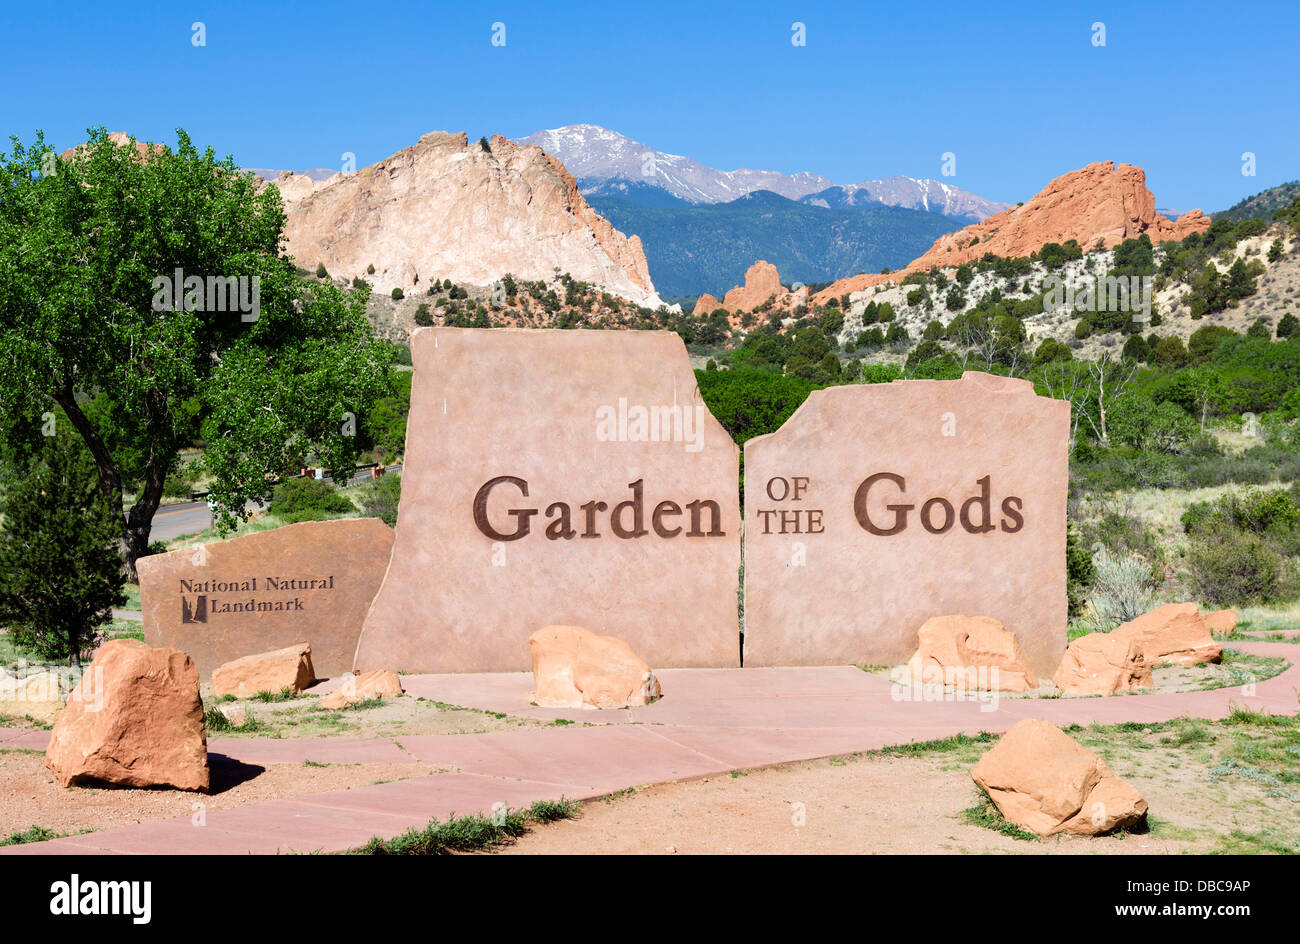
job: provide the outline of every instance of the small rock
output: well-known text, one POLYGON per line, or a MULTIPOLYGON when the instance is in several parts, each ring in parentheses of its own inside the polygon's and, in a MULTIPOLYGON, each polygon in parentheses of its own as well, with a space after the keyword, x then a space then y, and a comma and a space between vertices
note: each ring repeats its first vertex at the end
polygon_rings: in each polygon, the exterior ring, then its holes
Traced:
POLYGON ((647 705, 661 697, 660 685, 649 665, 639 658, 627 643, 616 637, 599 635, 577 626, 547 626, 529 637, 536 688, 536 702, 540 707, 559 708, 617 708, 647 705))
POLYGON ((1204 619, 1212 632, 1222 635, 1230 635, 1235 632, 1237 621, 1236 611, 1231 609, 1224 609, 1203 614, 1204 619))
POLYGON ((56 671, 41 671, 20 679, 0 669, 0 716, 8 716, 17 718, 30 717, 42 723, 53 723, 62 713, 64 706, 61 684, 62 680, 56 671))
POLYGON ((242 703, 229 703, 218 706, 218 710, 232 726, 239 727, 246 723, 248 716, 246 706, 242 703))
POLYGON ((1147 662, 1152 665, 1168 662, 1185 666, 1220 661, 1223 646, 1213 640, 1208 623, 1194 603, 1181 603, 1161 606, 1117 627, 1111 635, 1134 639, 1141 647, 1147 662))
POLYGON ((1070 643, 1053 678, 1054 684, 1063 692, 1070 694, 1096 694, 1109 695, 1154 685, 1152 674, 1141 647, 1135 639, 1104 633, 1092 633, 1074 640, 1070 643))
POLYGON ((72 694, 51 733, 45 764, 63 786, 98 781, 134 787, 170 786, 185 790, 206 791, 210 785, 203 710, 197 670, 186 653, 172 648, 154 648, 134 639, 116 639, 103 644, 72 694))
POLYGON ((310 645, 304 642, 277 650, 250 655, 224 664, 212 672, 213 689, 217 696, 230 695, 245 698, 264 692, 277 694, 288 688, 299 693, 315 681, 310 645))
POLYGON ((1062 832, 1089 837, 1143 822, 1149 806, 1136 790, 1112 771, 1100 756, 1079 744, 1054 725, 1042 720, 1024 719, 1012 727, 977 763, 971 775, 1009 821, 1043 836, 1062 832))
POLYGON ((318 706, 328 709, 339 709, 372 699, 394 698, 401 694, 403 690, 398 673, 391 670, 374 670, 357 676, 350 674, 344 677, 343 684, 332 692, 322 697, 318 706))
POLYGON ((907 664, 906 678, 913 683, 941 685, 963 690, 993 690, 1021 692, 1038 687, 1038 681, 1029 667, 1016 636, 995 619, 981 616, 947 615, 929 618, 918 631, 918 649, 907 664))

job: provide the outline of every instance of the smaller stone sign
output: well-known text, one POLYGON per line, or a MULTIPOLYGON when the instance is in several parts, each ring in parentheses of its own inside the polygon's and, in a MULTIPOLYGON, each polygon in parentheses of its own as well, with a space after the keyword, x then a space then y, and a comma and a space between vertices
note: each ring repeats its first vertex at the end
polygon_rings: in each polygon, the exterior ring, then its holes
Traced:
POLYGON ((393 530, 376 518, 301 523, 140 559, 138 563, 145 639, 151 646, 179 648, 189 654, 204 679, 220 665, 246 656, 308 642, 317 675, 333 678, 351 670, 358 638, 366 613, 387 569, 393 544, 393 530))

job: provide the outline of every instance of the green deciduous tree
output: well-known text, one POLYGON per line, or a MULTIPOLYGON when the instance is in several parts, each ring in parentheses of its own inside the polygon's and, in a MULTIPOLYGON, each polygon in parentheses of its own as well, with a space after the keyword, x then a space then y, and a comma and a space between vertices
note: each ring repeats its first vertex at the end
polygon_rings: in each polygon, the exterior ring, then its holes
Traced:
POLYGON ((300 466, 311 453, 336 472, 353 468, 356 454, 355 420, 384 389, 386 346, 374 340, 364 315, 367 290, 344 294, 331 283, 303 280, 281 248, 285 216, 276 187, 258 193, 230 156, 219 162, 211 148, 200 152, 182 130, 175 149, 116 142, 98 128, 78 150, 57 159, 39 134, 30 148, 13 139, 11 154, 0 154, 0 409, 36 413, 57 404, 90 450, 104 495, 120 505, 126 495, 136 496, 122 522, 121 542, 129 574, 149 543, 150 523, 181 448, 201 437, 206 443, 202 466, 216 478, 211 490, 224 526, 244 514, 245 501, 269 496, 272 477, 300 466))

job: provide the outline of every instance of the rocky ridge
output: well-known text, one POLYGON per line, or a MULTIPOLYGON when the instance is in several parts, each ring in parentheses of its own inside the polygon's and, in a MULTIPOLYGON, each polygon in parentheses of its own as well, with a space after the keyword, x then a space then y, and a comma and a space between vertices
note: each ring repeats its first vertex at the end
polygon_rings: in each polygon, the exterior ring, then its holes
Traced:
POLYGON ((653 309, 662 303, 653 286, 639 238, 624 236, 587 204, 574 179, 560 163, 535 146, 520 146, 496 134, 487 146, 469 142, 465 133, 431 132, 415 144, 363 170, 319 180, 287 172, 274 181, 285 201, 287 250, 306 269, 322 263, 334 277, 367 279, 379 293, 422 291, 436 278, 481 285, 492 283, 508 273, 519 279, 549 279, 562 270, 607 292, 653 309))

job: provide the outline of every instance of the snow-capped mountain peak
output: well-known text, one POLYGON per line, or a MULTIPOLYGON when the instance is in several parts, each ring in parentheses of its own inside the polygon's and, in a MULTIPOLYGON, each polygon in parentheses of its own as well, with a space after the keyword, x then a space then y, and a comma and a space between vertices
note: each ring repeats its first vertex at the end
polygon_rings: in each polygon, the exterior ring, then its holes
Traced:
POLYGON ((825 207, 848 207, 874 204, 922 209, 969 221, 981 220, 1010 206, 983 198, 940 181, 899 176, 841 186, 824 177, 805 171, 788 174, 777 171, 745 168, 728 171, 712 168, 683 155, 663 152, 599 125, 584 123, 539 131, 517 141, 521 144, 536 145, 560 160, 578 181, 584 193, 616 195, 662 191, 671 198, 696 205, 728 202, 758 190, 769 190, 787 198, 825 207))

